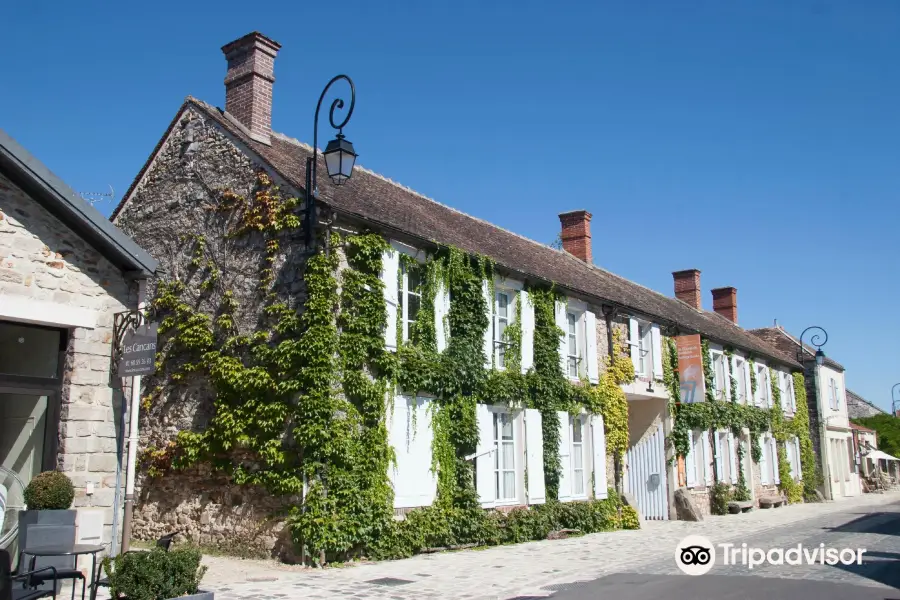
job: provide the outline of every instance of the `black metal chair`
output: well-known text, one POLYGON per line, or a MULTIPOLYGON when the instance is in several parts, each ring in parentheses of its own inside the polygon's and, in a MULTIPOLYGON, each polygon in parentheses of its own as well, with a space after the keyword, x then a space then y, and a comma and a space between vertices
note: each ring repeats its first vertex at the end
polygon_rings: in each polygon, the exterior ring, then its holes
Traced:
MULTIPOLYGON (((162 549, 167 553, 175 537, 183 532, 180 531, 175 531, 177 532, 170 533, 162 537, 157 540, 155 546, 162 549)), ((110 583, 109 578, 107 573, 107 577, 99 578, 94 584, 91 595, 91 600, 95 600, 98 587, 109 587, 110 583)), ((139 551, 127 551, 126 553, 141 552, 139 551)), ((99 571, 103 570, 102 563, 99 571)), ((1 597, 0 600, 4 600, 1 597)))
POLYGON ((8 551, 0 549, 0 600, 35 600, 39 598, 49 597, 56 598, 56 585, 49 589, 43 589, 39 590, 27 589, 30 581, 41 573, 48 572, 47 579, 57 580, 57 571, 55 567, 50 566, 16 575, 12 574, 12 560, 8 551), (23 589, 15 589, 14 584, 20 580, 23 584, 23 589))

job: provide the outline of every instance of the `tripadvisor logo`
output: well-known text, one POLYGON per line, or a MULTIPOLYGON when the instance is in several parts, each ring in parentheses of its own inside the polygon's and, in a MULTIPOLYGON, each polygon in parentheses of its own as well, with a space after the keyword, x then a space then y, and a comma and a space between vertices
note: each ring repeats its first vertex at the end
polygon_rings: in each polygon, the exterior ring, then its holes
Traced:
POLYGON ((708 573, 716 563, 716 554, 721 557, 720 564, 725 566, 742 565, 751 570, 764 565, 783 566, 794 566, 819 564, 833 566, 840 564, 845 565, 861 565, 866 549, 839 548, 827 547, 823 542, 816 546, 806 547, 801 544, 784 548, 770 548, 766 549, 750 546, 746 542, 739 545, 732 543, 713 544, 708 538, 691 535, 680 541, 675 550, 675 562, 679 569, 686 574, 694 576, 708 573))

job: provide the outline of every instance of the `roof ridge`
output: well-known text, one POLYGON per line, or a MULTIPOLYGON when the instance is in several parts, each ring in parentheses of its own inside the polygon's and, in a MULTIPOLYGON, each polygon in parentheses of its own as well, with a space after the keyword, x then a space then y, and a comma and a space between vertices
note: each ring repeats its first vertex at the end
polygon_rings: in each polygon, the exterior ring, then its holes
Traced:
MULTIPOLYGON (((467 213, 437 200, 390 178, 360 165, 354 165, 354 169, 375 177, 397 188, 456 213, 512 235, 536 245, 561 253, 576 260, 580 260, 568 253, 518 233, 476 216, 467 213)), ((279 132, 273 131, 271 135, 284 141, 301 147, 307 150, 312 150, 313 146, 298 139, 279 132)), ((589 264, 595 267, 597 265, 589 264)))

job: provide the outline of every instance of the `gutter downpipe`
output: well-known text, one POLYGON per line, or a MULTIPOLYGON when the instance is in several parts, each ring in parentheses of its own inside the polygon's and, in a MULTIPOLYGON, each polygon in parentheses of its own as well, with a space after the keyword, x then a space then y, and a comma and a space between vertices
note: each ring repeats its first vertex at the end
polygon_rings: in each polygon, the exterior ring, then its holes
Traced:
MULTIPOLYGON (((140 399, 141 376, 137 375, 132 377, 132 382, 130 391, 131 399, 128 413, 130 421, 129 429, 127 466, 125 484, 125 499, 121 547, 123 553, 129 551, 132 527, 137 450, 139 439, 138 435, 140 399)), ((146 310, 146 280, 139 280, 138 285, 138 310, 142 312, 146 310)))

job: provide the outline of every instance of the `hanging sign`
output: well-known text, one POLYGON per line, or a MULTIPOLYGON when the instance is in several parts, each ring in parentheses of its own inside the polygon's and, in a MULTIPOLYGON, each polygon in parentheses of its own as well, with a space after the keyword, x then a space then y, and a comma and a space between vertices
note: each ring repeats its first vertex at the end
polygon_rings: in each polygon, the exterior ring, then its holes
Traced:
POLYGON ((140 326, 133 330, 127 331, 124 335, 117 367, 117 372, 120 377, 154 374, 155 370, 157 341, 157 324, 149 324, 140 326))
POLYGON ((680 386, 680 402, 685 404, 705 401, 705 388, 700 334, 675 337, 678 359, 678 366, 680 386))

